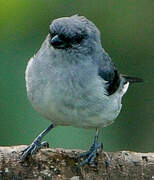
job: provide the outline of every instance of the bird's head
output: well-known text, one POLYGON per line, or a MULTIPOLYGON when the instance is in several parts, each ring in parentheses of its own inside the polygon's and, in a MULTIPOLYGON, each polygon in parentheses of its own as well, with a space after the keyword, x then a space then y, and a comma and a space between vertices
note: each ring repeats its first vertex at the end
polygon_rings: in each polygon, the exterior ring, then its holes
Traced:
POLYGON ((64 17, 53 20, 49 28, 49 33, 48 37, 49 45, 56 49, 63 51, 71 51, 79 53, 80 51, 83 53, 89 53, 94 52, 92 51, 96 49, 96 47, 100 45, 101 47, 100 38, 100 33, 96 26, 90 21, 84 17, 83 16, 73 15, 75 16, 68 17, 64 17))

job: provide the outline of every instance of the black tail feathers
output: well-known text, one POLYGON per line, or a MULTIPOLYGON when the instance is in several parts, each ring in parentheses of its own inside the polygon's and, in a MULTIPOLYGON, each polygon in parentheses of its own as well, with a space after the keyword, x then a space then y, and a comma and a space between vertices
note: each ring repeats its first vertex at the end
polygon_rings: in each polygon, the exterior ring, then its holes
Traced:
POLYGON ((127 81, 131 83, 138 83, 143 82, 143 79, 137 77, 133 77, 121 74, 121 77, 125 78, 126 80, 127 81))

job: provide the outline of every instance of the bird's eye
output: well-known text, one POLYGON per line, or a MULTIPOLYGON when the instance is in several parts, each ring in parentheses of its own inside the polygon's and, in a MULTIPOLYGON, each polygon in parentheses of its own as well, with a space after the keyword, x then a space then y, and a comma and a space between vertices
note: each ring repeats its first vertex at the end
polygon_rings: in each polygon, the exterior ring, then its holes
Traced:
POLYGON ((81 42, 82 41, 84 37, 81 35, 77 35, 72 38, 73 43, 77 44, 81 42))
POLYGON ((66 42, 70 41, 70 38, 62 34, 60 34, 59 37, 60 39, 66 42))
POLYGON ((70 37, 66 36, 62 34, 59 35, 59 36, 61 40, 62 40, 68 43, 74 44, 78 44, 83 40, 83 36, 78 34, 74 36, 70 37))

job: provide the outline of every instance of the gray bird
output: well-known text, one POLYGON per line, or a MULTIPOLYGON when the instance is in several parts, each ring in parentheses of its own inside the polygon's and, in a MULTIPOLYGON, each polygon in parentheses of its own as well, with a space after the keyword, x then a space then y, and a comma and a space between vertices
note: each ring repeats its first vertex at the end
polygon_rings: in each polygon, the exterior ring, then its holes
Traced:
POLYGON ((111 60, 109 56, 102 47, 100 37, 100 32, 94 24, 83 16, 74 15, 70 17, 64 17, 54 20, 49 27, 49 33, 45 39, 39 51, 32 57, 28 63, 26 71, 26 82, 27 94, 30 101, 35 110, 43 117, 51 121, 53 123, 46 129, 34 140, 30 146, 23 150, 22 159, 23 160, 29 155, 34 153, 43 146, 47 145, 47 142, 41 142, 42 138, 53 128, 58 125, 65 126, 72 126, 82 128, 91 128, 96 129, 96 134, 92 145, 89 151, 80 156, 85 158, 81 165, 88 163, 93 164, 98 151, 102 147, 102 143, 98 143, 98 139, 99 129, 107 126, 114 122, 121 110, 122 106, 121 101, 123 96, 126 92, 130 83, 143 81, 139 78, 126 76, 124 75, 120 75, 111 60))

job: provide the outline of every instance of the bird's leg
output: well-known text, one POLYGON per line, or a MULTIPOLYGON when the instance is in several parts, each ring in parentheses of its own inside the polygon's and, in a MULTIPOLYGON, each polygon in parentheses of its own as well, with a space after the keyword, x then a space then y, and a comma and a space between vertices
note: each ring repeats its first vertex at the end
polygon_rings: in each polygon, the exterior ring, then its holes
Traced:
POLYGON ((53 124, 52 124, 47 128, 42 132, 42 133, 37 136, 31 144, 32 145, 30 145, 22 151, 23 153, 21 157, 21 161, 22 161, 30 155, 35 153, 37 151, 42 147, 48 147, 48 143, 46 142, 41 142, 43 137, 53 128, 56 126, 53 124))
POLYGON ((81 154, 80 155, 79 157, 86 157, 86 159, 81 162, 80 165, 81 166, 82 166, 87 163, 91 164, 95 164, 95 159, 98 153, 98 149, 99 150, 103 148, 103 144, 102 143, 98 143, 98 139, 99 131, 97 127, 96 132, 96 136, 95 134, 94 142, 90 148, 89 151, 81 154))

